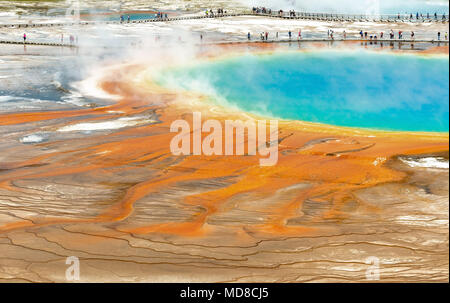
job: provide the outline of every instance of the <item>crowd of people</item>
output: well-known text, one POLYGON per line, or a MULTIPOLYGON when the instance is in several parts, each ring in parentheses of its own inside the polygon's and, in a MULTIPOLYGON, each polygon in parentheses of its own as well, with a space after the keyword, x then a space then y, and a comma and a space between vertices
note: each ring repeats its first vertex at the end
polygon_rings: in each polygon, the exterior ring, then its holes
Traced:
MULTIPOLYGON (((269 32, 262 32, 259 34, 261 42, 262 41, 268 41, 269 37, 269 32)), ((298 34, 298 39, 302 39, 302 33, 301 29, 299 29, 298 34)), ((289 30, 288 33, 289 39, 292 39, 293 34, 291 30, 289 30)), ((252 38, 250 37, 252 37, 250 32, 248 32, 247 35, 247 40, 249 40, 249 42, 252 38)), ((275 35, 275 39, 278 39, 279 37, 279 32, 276 32, 275 35)))
MULTIPOLYGON (((426 14, 426 16, 421 13, 417 12, 415 15, 415 19, 417 20, 424 19, 431 19, 431 17, 429 13, 426 14)), ((414 18, 413 14, 411 12, 408 19, 413 20, 414 18)), ((442 15, 442 20, 446 20, 447 17, 446 16, 444 12, 442 15)), ((438 15, 435 11, 434 15, 434 19, 437 20, 438 20, 438 15)), ((396 18, 400 20, 401 19, 401 15, 399 12, 396 18)))
MULTIPOLYGON (((379 34, 379 36, 378 37, 376 33, 374 34, 369 34, 367 31, 363 32, 362 29, 359 33, 361 39, 370 40, 384 39, 384 33, 382 30, 379 34)), ((397 31, 397 39, 402 40, 404 37, 403 33, 404 34, 402 30, 397 31)), ((391 28, 389 32, 389 36, 390 40, 395 39, 395 33, 391 28)), ((415 38, 415 32, 411 30, 410 35, 410 40, 414 40, 415 38)), ((437 39, 441 41, 441 34, 439 31, 437 34, 437 39)), ((444 39, 448 41, 448 34, 446 31, 444 34, 444 39)))
POLYGON ((156 17, 156 19, 168 19, 168 15, 167 13, 157 12, 156 17))
MULTIPOLYGON (((253 14, 265 14, 272 15, 272 9, 270 9, 263 7, 253 7, 252 10, 253 14)), ((290 17, 295 17, 298 13, 295 12, 295 10, 289 10, 288 14, 289 14, 290 17)), ((278 16, 283 16, 285 12, 281 9, 277 11, 278 16)))
POLYGON ((216 8, 216 12, 215 14, 213 9, 206 10, 205 12, 206 16, 211 17, 220 16, 224 16, 222 15, 227 14, 227 11, 222 8, 218 8, 217 10, 216 8))
POLYGON ((264 7, 253 7, 252 10, 253 13, 256 14, 271 14, 272 12, 272 10, 270 9, 268 9, 264 7))
MULTIPOLYGON (((359 35, 361 40, 373 40, 384 39, 385 33, 382 31, 379 32, 379 36, 377 33, 370 33, 366 31, 360 30, 359 35)), ((270 33, 268 32, 260 32, 259 35, 261 41, 268 41, 270 33)), ((327 38, 333 40, 335 39, 335 33, 333 29, 327 29, 327 38)), ((394 40, 396 36, 395 32, 390 28, 389 35, 389 39, 394 40)), ((404 39, 404 34, 402 30, 397 31, 397 39, 404 39)), ((290 29, 286 32, 290 41, 293 37, 293 33, 290 29)), ((297 38, 298 40, 302 39, 302 30, 299 28, 297 38)), ((347 37, 347 31, 343 30, 341 38, 345 40, 347 37)), ((414 31, 410 31, 410 39, 414 40, 416 35, 414 31)), ((252 35, 249 31, 247 34, 247 39, 248 41, 252 40, 252 35)), ((437 38, 440 42, 441 38, 441 32, 437 32, 437 38)), ((444 34, 444 40, 448 41, 448 34, 446 31, 444 34)), ((279 32, 275 32, 275 39, 279 39, 279 32)))
MULTIPOLYGON (((384 39, 384 32, 380 31, 378 36, 377 33, 370 33, 366 31, 360 30, 359 35, 362 40, 373 40, 384 39)), ((214 17, 223 15, 227 13, 227 11, 221 8, 216 9, 216 11, 209 9, 205 11, 206 16, 214 17)), ((254 14, 272 14, 272 10, 265 7, 253 7, 252 10, 254 14)), ((261 41, 268 41, 270 33, 268 32, 262 32, 258 34, 261 41)), ((156 19, 168 19, 168 13, 156 12, 156 19)), ((70 34, 69 39, 70 46, 78 43, 78 37, 70 34)), ((331 29, 327 29, 327 38, 333 40, 335 39, 335 32, 331 29)), ((125 16, 120 14, 120 22, 123 23, 126 17, 128 24, 131 20, 130 15, 125 16)), ((396 33, 390 28, 389 35, 389 39, 394 40, 396 35, 396 33)), ((397 32, 397 39, 401 40, 404 38, 402 29, 397 32)), ((417 12, 415 15, 416 20, 426 17, 422 14, 417 12)), ((293 10, 289 10, 289 17, 295 17, 297 13, 293 10)), ((287 30, 287 34, 290 41, 293 37, 293 34, 291 30, 287 30)), ((344 29, 341 35, 342 39, 347 39, 347 33, 344 29)), ((410 39, 415 40, 415 31, 410 31, 410 39)), ((299 28, 297 38, 298 40, 302 39, 302 32, 299 28)), ((250 41, 253 37, 249 31, 246 38, 250 41)), ((441 32, 437 32, 437 40, 441 41, 441 32)), ((23 42, 26 43, 27 37, 26 33, 23 33, 23 42)), ((448 33, 445 31, 443 40, 448 40, 448 33)), ((62 33, 60 39, 62 45, 64 42, 64 36, 62 33)), ((275 32, 274 36, 277 40, 279 37, 279 32, 275 32)), ((284 10, 279 10, 278 13, 280 16, 284 14, 284 10)), ((430 20, 431 15, 427 12, 426 18, 430 20)), ((438 19, 438 14, 434 13, 434 19, 438 19)), ((442 16, 443 20, 447 18, 444 12, 442 16)), ((410 13, 409 18, 413 20, 414 16, 410 13)), ((200 35, 200 40, 203 40, 203 34, 200 35)), ((401 19, 401 15, 398 13, 398 19, 401 19)))
MULTIPOLYGON (((429 20, 433 19, 438 20, 439 16, 436 11, 433 16, 428 13, 424 14, 422 13, 416 12, 416 14, 411 13, 409 14, 403 14, 397 13, 397 20, 407 19, 414 20, 414 19, 419 20, 429 20)), ((316 15, 328 17, 329 16, 333 17, 333 14, 311 13, 305 13, 297 12, 294 10, 289 10, 286 16, 293 17, 304 15, 312 16, 316 15)), ((272 14, 272 10, 265 7, 253 7, 251 11, 255 14, 272 14)), ((284 16, 284 11, 279 9, 278 14, 280 16, 284 16)), ((441 19, 442 20, 447 20, 447 17, 445 13, 443 13, 441 19)), ((395 15, 391 16, 395 18, 395 15)))
MULTIPOLYGON (((228 12, 222 8, 218 8, 214 11, 213 9, 206 9, 205 13, 207 17, 211 17, 222 16, 228 12)), ((273 10, 265 7, 253 7, 251 11, 255 14, 267 14, 271 15, 273 10)), ((431 20, 432 17, 429 12, 425 15, 421 13, 417 12, 415 15, 415 19, 418 20, 422 19, 423 20, 427 19, 431 20)), ((156 19, 168 19, 168 13, 157 12, 156 19)), ((294 10, 290 10, 286 13, 289 17, 293 17, 300 16, 300 13, 294 10)), ((130 14, 125 19, 124 15, 120 15, 120 22, 124 24, 125 20, 129 23, 131 20, 130 14)), ((400 20, 404 17, 404 19, 408 19, 408 15, 407 14, 403 15, 398 12, 397 19, 400 20)), ((276 13, 280 16, 284 16, 285 12, 281 9, 276 13)), ((438 21, 439 17, 438 14, 435 12, 433 18, 438 21)), ((442 15, 442 20, 447 20, 447 16, 444 12, 442 15)), ((410 12, 409 17, 410 21, 414 19, 414 15, 410 12)), ((328 17, 328 14, 321 14, 324 15, 328 17)))

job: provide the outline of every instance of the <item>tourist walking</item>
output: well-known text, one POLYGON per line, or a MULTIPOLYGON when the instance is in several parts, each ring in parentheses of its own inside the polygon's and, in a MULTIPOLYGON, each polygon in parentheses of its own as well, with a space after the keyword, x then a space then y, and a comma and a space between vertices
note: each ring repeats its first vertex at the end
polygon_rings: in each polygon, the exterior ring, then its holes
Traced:
POLYGON ((23 35, 23 40, 25 44, 26 42, 27 36, 25 32, 23 35))

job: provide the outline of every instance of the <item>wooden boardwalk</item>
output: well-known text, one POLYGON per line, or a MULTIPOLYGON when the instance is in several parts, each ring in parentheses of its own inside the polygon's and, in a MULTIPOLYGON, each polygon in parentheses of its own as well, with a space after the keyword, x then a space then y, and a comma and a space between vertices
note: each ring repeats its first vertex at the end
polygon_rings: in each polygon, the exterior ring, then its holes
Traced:
MULTIPOLYGON (((421 39, 417 39, 413 40, 409 39, 364 39, 349 38, 345 39, 341 38, 330 39, 324 38, 307 38, 303 39, 272 39, 263 41, 258 39, 247 41, 249 40, 233 40, 227 41, 205 42, 201 45, 214 45, 233 44, 237 44, 270 43, 297 43, 320 42, 351 42, 376 43, 423 43, 440 44, 444 44, 448 45, 449 41, 447 40, 421 39)), ((37 42, 29 41, 24 43, 23 41, 16 41, 0 40, 0 44, 26 45, 45 46, 51 46, 76 48, 79 47, 75 44, 54 43, 48 42, 37 42)))
POLYGON ((310 42, 353 42, 376 43, 420 43, 443 44, 447 44, 450 42, 447 40, 423 39, 369 39, 349 38, 345 39, 341 38, 329 39, 331 38, 310 38, 298 39, 280 39, 258 40, 260 39, 250 40, 225 41, 206 43, 212 45, 216 44, 220 44, 257 43, 297 43, 310 42))
POLYGON ((296 12, 295 16, 291 16, 286 13, 280 15, 276 13, 269 14, 257 13, 251 15, 270 17, 275 18, 298 20, 330 21, 339 22, 366 22, 389 23, 447 23, 450 21, 447 15, 443 20, 442 17, 434 18, 434 16, 428 17, 420 17, 417 20, 416 17, 411 18, 403 16, 399 18, 395 15, 389 15, 367 16, 359 14, 341 14, 319 13, 310 13, 296 12))
POLYGON ((181 16, 165 18, 156 18, 136 20, 126 21, 121 22, 120 20, 114 21, 89 21, 71 22, 49 23, 34 23, 28 24, 24 23, 8 24, 0 24, 0 28, 27 28, 46 27, 77 26, 82 26, 104 24, 137 24, 142 23, 165 22, 184 20, 186 20, 220 18, 242 16, 258 16, 274 18, 300 20, 307 20, 343 22, 377 22, 408 23, 428 23, 432 22, 439 23, 448 23, 449 20, 447 16, 444 20, 440 18, 436 19, 432 18, 410 19, 408 18, 398 19, 392 16, 367 17, 363 15, 324 14, 297 13, 296 17, 290 16, 274 14, 257 14, 245 12, 241 13, 233 13, 209 15, 181 16))
POLYGON ((0 44, 4 44, 23 45, 28 45, 47 46, 52 46, 69 47, 73 48, 78 47, 74 44, 55 43, 47 42, 31 42, 33 41, 28 42, 18 41, 0 40, 0 44))
POLYGON ((15 24, 0 24, 0 28, 23 28, 46 27, 74 26, 98 25, 101 24, 136 24, 143 23, 164 22, 168 22, 182 20, 204 19, 219 18, 231 17, 240 16, 248 16, 254 14, 244 13, 235 13, 231 14, 224 14, 212 16, 186 16, 163 18, 157 18, 136 20, 126 21, 88 21, 73 22, 53 23, 37 23, 27 24, 23 23, 15 24))

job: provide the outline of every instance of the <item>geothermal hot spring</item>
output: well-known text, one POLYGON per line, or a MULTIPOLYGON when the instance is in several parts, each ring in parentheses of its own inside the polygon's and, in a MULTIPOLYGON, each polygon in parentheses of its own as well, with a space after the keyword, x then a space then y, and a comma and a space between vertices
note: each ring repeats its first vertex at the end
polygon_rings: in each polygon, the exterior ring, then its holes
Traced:
POLYGON ((409 54, 363 51, 324 50, 312 52, 278 52, 270 54, 249 55, 221 58, 164 70, 156 76, 156 81, 166 87, 203 93, 208 96, 213 103, 269 117, 304 121, 349 127, 403 131, 449 132, 449 56, 409 54))

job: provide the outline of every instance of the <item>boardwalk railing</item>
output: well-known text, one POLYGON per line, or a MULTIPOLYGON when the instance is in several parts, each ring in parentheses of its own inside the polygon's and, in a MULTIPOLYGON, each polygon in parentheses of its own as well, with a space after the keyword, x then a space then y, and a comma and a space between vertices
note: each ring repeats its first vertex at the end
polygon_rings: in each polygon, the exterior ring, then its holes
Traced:
POLYGON ((280 13, 272 11, 271 13, 241 12, 243 13, 228 13, 224 14, 185 16, 180 16, 164 18, 156 18, 126 21, 88 21, 72 22, 74 21, 55 23, 34 23, 0 24, 0 28, 24 28, 47 27, 69 26, 73 26, 77 25, 81 26, 101 24, 134 24, 141 23, 164 22, 168 22, 182 20, 217 18, 241 16, 263 16, 275 18, 312 20, 327 21, 358 22, 412 22, 416 23, 429 22, 448 22, 449 19, 447 15, 436 16, 429 14, 416 17, 416 15, 407 15, 403 14, 399 15, 369 15, 318 13, 295 12, 294 14, 287 12, 280 13))
POLYGON ((445 14, 436 15, 427 13, 428 14, 419 14, 418 16, 415 14, 388 14, 376 15, 354 14, 325 13, 290 12, 284 12, 272 11, 267 13, 255 12, 252 15, 257 15, 280 18, 287 19, 304 19, 309 20, 332 21, 364 22, 413 22, 417 23, 428 22, 449 22, 449 16, 445 14))
POLYGON ((46 42, 30 41, 23 42, 23 41, 4 40, 0 40, 0 44, 5 44, 22 45, 26 46, 27 45, 49 46, 54 46, 67 47, 74 48, 79 47, 75 44, 59 43, 46 42))
POLYGON ((74 21, 55 23, 33 23, 25 24, 27 23, 11 24, 0 24, 0 28, 23 28, 46 27, 71 26, 79 25, 83 26, 87 25, 106 24, 132 24, 143 23, 162 22, 166 22, 182 20, 205 19, 214 18, 218 18, 239 16, 243 16, 254 15, 249 13, 229 13, 225 14, 204 15, 186 16, 182 16, 162 18, 155 18, 135 20, 126 21, 119 21, 121 20, 113 21, 86 21, 72 22, 74 21))
MULTIPOLYGON (((247 40, 238 40, 216 41, 212 42, 202 43, 202 45, 211 45, 234 44, 262 43, 294 43, 317 42, 329 42, 329 43, 346 41, 366 43, 374 44, 381 43, 379 44, 388 43, 392 44, 395 43, 400 44, 404 43, 408 43, 412 44, 417 43, 428 43, 440 45, 448 45, 449 41, 447 40, 425 39, 377 39, 339 38, 329 39, 331 38, 314 38, 290 39, 283 38, 279 39, 261 40, 257 39, 249 41, 247 40)), ((79 46, 75 44, 54 43, 44 42, 31 42, 16 41, 0 40, 0 44, 30 45, 47 46, 52 46, 67 47, 76 48, 79 46)))

